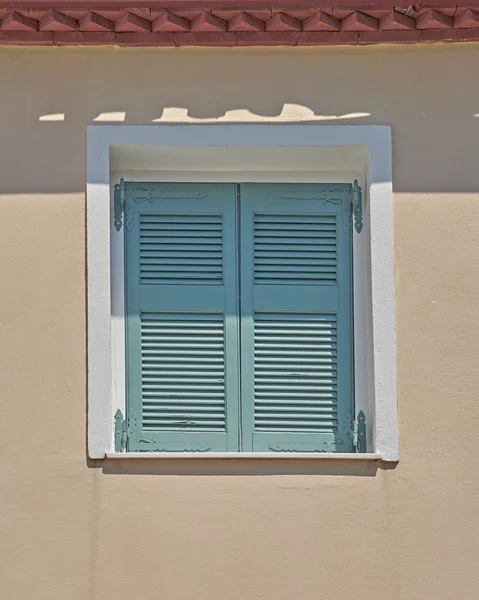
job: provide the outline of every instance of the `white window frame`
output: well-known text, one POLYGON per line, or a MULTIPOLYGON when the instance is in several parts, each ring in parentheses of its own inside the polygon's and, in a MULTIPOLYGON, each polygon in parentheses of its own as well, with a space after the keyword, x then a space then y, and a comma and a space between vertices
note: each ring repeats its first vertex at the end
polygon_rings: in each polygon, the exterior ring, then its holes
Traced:
POLYGON ((394 270, 391 153, 391 132, 389 126, 357 126, 216 124, 210 125, 89 126, 87 136, 87 271, 88 305, 88 452, 91 459, 116 458, 194 458, 196 453, 114 453, 114 413, 119 407, 125 414, 125 373, 123 236, 113 228, 113 186, 122 176, 127 181, 198 181, 239 183, 264 181, 287 182, 351 182, 357 177, 363 191, 363 231, 358 235, 353 229, 355 402, 357 411, 362 410, 366 413, 368 452, 363 454, 317 453, 197 453, 204 459, 209 457, 349 459, 395 461, 399 459, 396 378, 396 347, 394 297, 394 270), (255 152, 254 169, 244 157, 255 152))

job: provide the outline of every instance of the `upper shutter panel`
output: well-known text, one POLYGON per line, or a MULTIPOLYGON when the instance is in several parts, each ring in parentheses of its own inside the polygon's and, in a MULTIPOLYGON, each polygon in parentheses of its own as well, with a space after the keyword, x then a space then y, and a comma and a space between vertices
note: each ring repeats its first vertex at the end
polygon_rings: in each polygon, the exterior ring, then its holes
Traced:
POLYGON ((128 446, 129 451, 217 451, 238 450, 238 416, 239 408, 237 284, 236 253, 236 190, 234 185, 128 184, 126 188, 126 247, 127 399, 130 424, 128 446))
POLYGON ((147 284, 190 284, 195 283, 223 285, 223 224, 221 215, 194 215, 140 214, 140 282, 147 284))
POLYGON ((243 449, 257 451, 347 452, 352 450, 351 431, 353 399, 352 376, 352 245, 350 195, 351 185, 294 185, 249 184, 241 186, 241 289, 243 424, 243 449))
POLYGON ((337 275, 337 240, 336 231, 337 227, 335 215, 286 215, 254 214, 254 284, 276 284, 281 285, 310 284, 316 282, 335 284, 337 275))

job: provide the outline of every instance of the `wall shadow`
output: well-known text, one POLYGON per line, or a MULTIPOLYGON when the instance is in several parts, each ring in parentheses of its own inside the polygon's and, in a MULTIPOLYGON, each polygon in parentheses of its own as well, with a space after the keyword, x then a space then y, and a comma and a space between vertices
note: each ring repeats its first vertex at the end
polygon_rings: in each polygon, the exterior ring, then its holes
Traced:
POLYGON ((475 157, 479 148, 479 106, 477 102, 477 80, 469 75, 476 69, 476 54, 464 45, 413 46, 352 48, 270 49, 156 49, 56 48, 52 49, 2 48, 0 59, 2 82, 0 133, 2 140, 8 140, 8 150, 1 152, 0 175, 0 193, 84 193, 85 187, 86 127, 91 124, 126 124, 242 122, 237 113, 249 113, 249 123, 287 122, 340 125, 376 124, 391 125, 393 133, 393 184, 396 192, 475 192, 479 186, 475 157), (454 95, 454 90, 460 90, 460 99, 454 95), (446 90, 444 73, 448 73, 446 90))
POLYGON ((117 459, 98 461, 88 461, 88 466, 94 468, 101 468, 104 475, 147 475, 180 476, 261 476, 295 475, 317 476, 376 477, 378 470, 390 470, 396 468, 397 463, 386 463, 378 461, 368 461, 319 459, 243 459, 239 458, 223 459, 208 458, 202 459, 190 459, 186 458, 176 459, 145 459, 139 458, 122 460, 117 459))

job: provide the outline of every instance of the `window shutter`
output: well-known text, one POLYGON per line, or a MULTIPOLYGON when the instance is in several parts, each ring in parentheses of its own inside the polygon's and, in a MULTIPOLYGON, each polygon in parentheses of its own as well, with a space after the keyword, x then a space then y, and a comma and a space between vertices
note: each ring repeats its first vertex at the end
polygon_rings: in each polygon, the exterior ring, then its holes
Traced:
POLYGON ((126 272, 125 296, 126 310, 128 451, 238 451, 239 380, 236 239, 236 185, 127 183, 125 218, 126 272))
POLYGON ((243 450, 268 452, 281 451, 301 452, 352 451, 351 435, 353 400, 352 369, 352 272, 351 185, 269 184, 246 184, 241 186, 241 339, 243 450))

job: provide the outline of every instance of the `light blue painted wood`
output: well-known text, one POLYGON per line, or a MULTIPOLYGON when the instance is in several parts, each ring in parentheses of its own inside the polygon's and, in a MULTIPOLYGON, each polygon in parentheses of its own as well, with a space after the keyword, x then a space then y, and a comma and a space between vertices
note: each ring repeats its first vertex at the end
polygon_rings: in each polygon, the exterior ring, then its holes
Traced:
POLYGON ((348 452, 352 450, 351 430, 353 406, 352 350, 352 253, 350 185, 292 185, 241 184, 240 246, 237 239, 236 186, 219 184, 130 184, 126 186, 125 226, 126 246, 126 305, 128 443, 129 451, 329 451, 348 452), (241 295, 238 290, 237 262, 241 264, 241 295), (239 338, 241 327, 241 386, 239 338), (240 387, 242 391, 240 422, 240 387))
POLYGON ((351 432, 353 408, 352 270, 351 185, 269 184, 243 184, 241 188, 241 313, 242 451, 352 452, 351 432))
POLYGON ((239 322, 238 318, 236 186, 220 184, 177 184, 127 183, 125 211, 127 394, 129 420, 128 451, 237 451, 239 446, 239 322))

